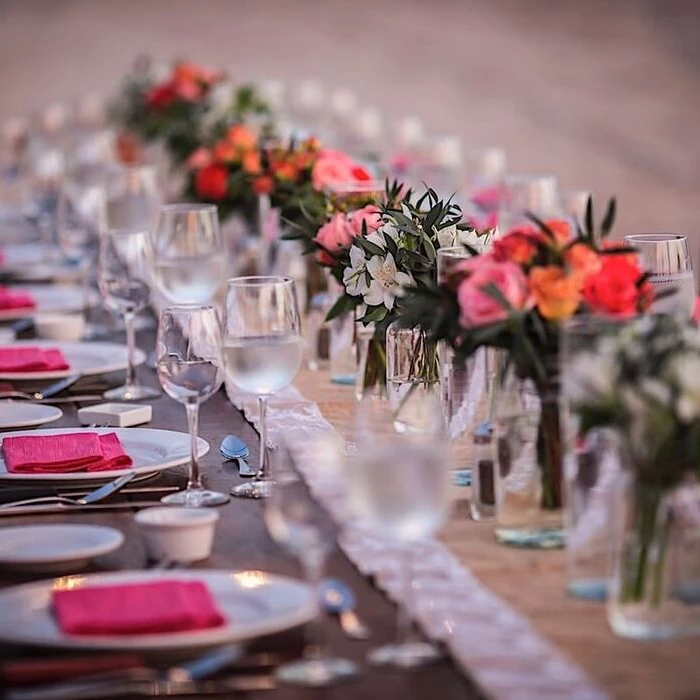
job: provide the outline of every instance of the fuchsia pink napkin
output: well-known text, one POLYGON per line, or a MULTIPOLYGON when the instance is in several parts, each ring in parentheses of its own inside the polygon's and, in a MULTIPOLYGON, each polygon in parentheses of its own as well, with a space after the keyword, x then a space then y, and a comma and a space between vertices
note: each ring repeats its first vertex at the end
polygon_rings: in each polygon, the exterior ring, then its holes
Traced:
POLYGON ((133 466, 133 460, 125 452, 116 434, 110 433, 100 435, 88 432, 37 436, 26 436, 6 437, 2 442, 2 448, 9 473, 22 474, 77 472, 83 471, 92 472, 127 468, 133 466))
POLYGON ((33 346, 11 346, 0 348, 0 371, 8 373, 17 372, 36 372, 66 370, 70 368, 68 363, 62 352, 56 348, 41 348, 33 346))
POLYGON ((66 634, 79 635, 130 635, 167 633, 205 629, 223 626, 225 619, 216 606, 205 584, 199 581, 185 581, 170 580, 135 584, 121 584, 52 591, 52 602, 60 629, 66 634))
POLYGON ((7 287, 0 286, 0 310, 32 309, 36 307, 36 302, 30 293, 10 289, 7 287))

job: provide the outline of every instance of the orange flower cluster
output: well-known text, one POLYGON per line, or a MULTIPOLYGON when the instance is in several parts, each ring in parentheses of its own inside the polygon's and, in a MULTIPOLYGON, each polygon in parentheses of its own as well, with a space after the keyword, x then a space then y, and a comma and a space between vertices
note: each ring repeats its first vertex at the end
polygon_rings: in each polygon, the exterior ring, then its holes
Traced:
POLYGON ((524 310, 535 308, 543 318, 552 321, 564 321, 582 309, 615 317, 629 317, 647 309, 652 302, 652 287, 646 280, 635 253, 615 253, 607 243, 602 250, 596 249, 590 241, 574 237, 567 221, 551 220, 545 222, 547 232, 529 226, 516 229, 495 240, 492 252, 472 259, 464 267, 465 276, 458 289, 462 325, 467 327, 500 321, 505 317, 503 304, 483 290, 487 286, 494 285, 513 308, 524 310))
POLYGON ((223 73, 190 63, 183 62, 175 65, 169 78, 151 88, 146 95, 146 104, 153 109, 163 109, 168 107, 176 101, 181 101, 194 103, 200 101, 211 87, 223 78, 223 73))

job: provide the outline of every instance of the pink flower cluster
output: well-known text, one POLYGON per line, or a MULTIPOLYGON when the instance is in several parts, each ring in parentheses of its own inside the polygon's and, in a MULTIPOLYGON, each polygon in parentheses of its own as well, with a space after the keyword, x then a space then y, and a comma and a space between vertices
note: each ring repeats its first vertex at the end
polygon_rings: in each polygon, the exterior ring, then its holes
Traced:
POLYGON ((332 254, 351 246, 355 237, 362 235, 364 222, 368 234, 375 231, 382 225, 379 207, 372 205, 368 205, 362 208, 346 214, 340 212, 333 214, 330 220, 319 229, 314 239, 323 249, 318 251, 317 259, 321 264, 332 265, 334 261, 332 254))
POLYGON ((323 149, 313 167, 312 174, 312 181, 314 189, 321 191, 350 183, 362 183, 371 181, 370 173, 346 154, 337 150, 323 149))

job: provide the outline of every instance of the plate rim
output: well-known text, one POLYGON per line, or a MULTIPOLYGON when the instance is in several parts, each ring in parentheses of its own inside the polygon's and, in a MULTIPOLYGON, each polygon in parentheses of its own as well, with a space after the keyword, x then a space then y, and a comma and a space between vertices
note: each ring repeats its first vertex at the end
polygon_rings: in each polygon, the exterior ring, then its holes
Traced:
POLYGON ((0 529, 0 536, 7 537, 7 530, 25 530, 29 529, 42 530, 51 530, 56 531, 57 528, 75 528, 83 530, 99 530, 113 537, 112 541, 96 544, 89 548, 85 547, 79 552, 74 552, 67 556, 58 556, 49 554, 43 557, 35 557, 31 559, 21 558, 9 558, 0 551, 0 564, 11 566, 24 566, 66 563, 97 557, 114 551, 123 545, 125 537, 122 531, 109 526, 86 523, 56 523, 52 525, 33 524, 8 526, 0 529))
MULTIPOLYGON (((81 346, 100 347, 109 346, 113 348, 122 348, 125 352, 125 360, 118 364, 104 365, 79 372, 81 376, 97 376, 125 370, 128 364, 128 347, 122 344, 102 341, 55 341, 40 339, 33 340, 19 340, 8 343, 0 343, 0 348, 22 346, 51 347, 61 348, 67 346, 81 346)), ((57 370, 41 372, 20 372, 14 373, 0 372, 0 380, 9 381, 37 381, 64 378, 76 374, 75 370, 70 368, 66 370, 57 370)), ((135 366, 141 366, 146 361, 146 352, 139 348, 135 348, 134 357, 135 366)))
MULTIPOLYGON (((156 571, 152 570, 130 571, 117 571, 76 575, 81 578, 109 582, 123 580, 127 582, 134 577, 145 579, 198 579, 206 581, 209 577, 229 577, 242 573, 263 573, 274 582, 287 583, 306 589, 307 597, 305 605, 298 605, 275 622, 252 624, 253 630, 243 634, 235 622, 221 627, 191 632, 171 634, 168 640, 159 640, 157 635, 121 637, 114 635, 110 637, 96 636, 62 636, 57 639, 37 639, 36 635, 24 633, 19 629, 12 635, 4 634, 0 625, 0 641, 12 644, 22 644, 47 648, 78 649, 93 648, 103 650, 130 650, 165 653, 180 650, 211 647, 223 644, 240 642, 273 634, 296 627, 309 621, 318 613, 311 588, 307 583, 293 577, 254 569, 193 569, 178 571, 156 571)), ((53 585, 59 579, 53 578, 8 587, 0 590, 0 606, 4 597, 20 589, 41 592, 53 585)))
POLYGON ((59 407, 46 404, 38 404, 21 400, 15 401, 10 399, 6 400, 0 400, 0 406, 11 404, 17 406, 48 409, 51 409, 55 412, 49 417, 42 419, 37 418, 6 424, 0 418, 0 431, 3 431, 12 429, 38 426, 48 424, 60 419, 64 415, 63 411, 59 407))
MULTIPOLYGON (((38 305, 32 308, 8 309, 0 310, 0 321, 6 321, 15 320, 21 318, 31 318, 40 313, 47 312, 54 312, 58 313, 80 311, 84 305, 83 294, 79 287, 75 287, 78 293, 75 304, 73 304, 52 308, 42 308, 38 305)), ((62 285, 45 285, 37 284, 13 285, 10 283, 7 288, 22 288, 32 294, 32 288, 41 287, 51 289, 62 285)))
MULTIPOLYGON (((167 461, 161 465, 149 465, 127 469, 94 472, 95 476, 94 480, 89 477, 90 472, 74 472, 59 474, 11 474, 7 472, 0 472, 0 482, 9 482, 17 480, 37 482, 54 481, 68 482, 73 481, 94 481, 94 483, 103 483, 111 480, 128 471, 135 471, 136 475, 158 472, 187 463, 190 459, 189 450, 186 455, 180 458, 167 461)), ((69 432, 95 432, 100 433, 115 432, 119 434, 125 432, 130 435, 146 432, 184 435, 189 442, 189 434, 185 432, 159 428, 130 427, 126 428, 104 428, 98 427, 92 428, 80 426, 67 426, 59 428, 41 428, 32 432, 32 436, 40 436, 44 434, 57 434, 69 432)), ((208 441, 198 435, 198 458, 202 457, 209 453, 211 447, 208 441)), ((25 435, 25 431, 7 431, 0 434, 0 448, 4 439, 8 437, 25 435)))

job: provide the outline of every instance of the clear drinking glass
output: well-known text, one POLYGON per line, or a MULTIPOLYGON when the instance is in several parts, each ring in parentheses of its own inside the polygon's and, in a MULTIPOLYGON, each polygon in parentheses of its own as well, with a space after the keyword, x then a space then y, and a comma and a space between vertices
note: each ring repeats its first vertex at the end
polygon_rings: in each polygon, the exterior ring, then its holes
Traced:
POLYGON ((222 285, 226 275, 226 259, 216 206, 205 204, 172 204, 162 206, 153 238, 154 254, 153 268, 156 286, 171 303, 210 303, 222 285))
POLYGON ((405 668, 416 667, 437 659, 441 653, 434 645, 413 638, 410 617, 407 610, 411 608, 413 552, 418 544, 434 535, 446 518, 450 500, 450 456, 439 401, 433 394, 422 394, 420 407, 415 405, 410 429, 400 434, 395 431, 392 414, 387 402, 377 402, 368 397, 359 403, 357 454, 346 460, 344 472, 348 488, 348 508, 355 521, 372 530, 378 538, 383 538, 398 546, 405 593, 404 600, 398 611, 398 633, 396 642, 374 649, 369 655, 369 662, 405 668))
POLYGON ((557 180, 553 175, 507 175, 504 180, 504 188, 501 198, 498 219, 499 232, 503 234, 516 227, 533 224, 527 217, 527 213, 532 214, 544 220, 554 218, 560 218, 564 215, 561 204, 557 180))
POLYGON ((155 166, 141 165, 128 166, 113 164, 109 169, 105 177, 107 196, 107 220, 108 228, 125 228, 135 230, 147 230, 152 231, 162 199, 155 166))
POLYGON ((217 392, 223 380, 222 336, 220 323, 214 306, 189 304, 165 308, 160 314, 156 347, 156 365, 159 380, 166 394, 185 406, 191 441, 191 452, 189 476, 186 490, 163 497, 162 502, 196 507, 222 504, 229 500, 229 495, 205 489, 203 485, 201 467, 198 460, 198 432, 199 406, 217 392))
POLYGON ((269 396, 289 385, 300 368, 304 346, 294 280, 282 277, 242 277, 228 280, 227 286, 224 352, 227 375, 240 389, 258 395, 261 418, 259 424, 260 444, 259 470, 253 481, 239 485, 232 490, 232 495, 259 499, 269 495, 269 473, 266 431, 266 403, 269 396))
POLYGON ((318 589, 323 576, 326 561, 334 540, 335 533, 330 520, 317 501, 313 499, 308 489, 295 469, 290 455, 286 448, 280 448, 272 462, 272 474, 275 479, 265 506, 265 521, 271 537, 300 562, 306 580, 314 592, 314 600, 317 606, 317 615, 308 625, 308 637, 304 653, 304 660, 282 665, 275 674, 283 682, 306 686, 323 686, 354 675, 359 671, 353 662, 340 658, 329 657, 326 652, 323 631, 324 616, 319 601, 318 589))
POLYGON ((644 268, 651 273, 649 280, 657 293, 666 290, 672 289, 676 292, 653 303, 652 310, 657 313, 684 313, 690 318, 693 314, 696 292, 691 256, 687 236, 670 233, 642 233, 625 236, 625 244, 637 250, 644 268))
POLYGON ((585 216, 588 202, 591 197, 591 192, 584 190, 566 189, 561 192, 561 198, 563 211, 566 216, 583 228, 585 220, 585 216))
POLYGON ((139 384, 135 372, 135 332, 134 321, 138 312, 146 306, 149 298, 149 276, 150 238, 148 231, 138 231, 117 229, 105 232, 100 238, 98 261, 98 286, 104 302, 107 308, 122 315, 125 323, 128 351, 128 364, 126 382, 123 386, 105 392, 105 398, 112 400, 139 400, 160 396, 157 390, 139 384))

